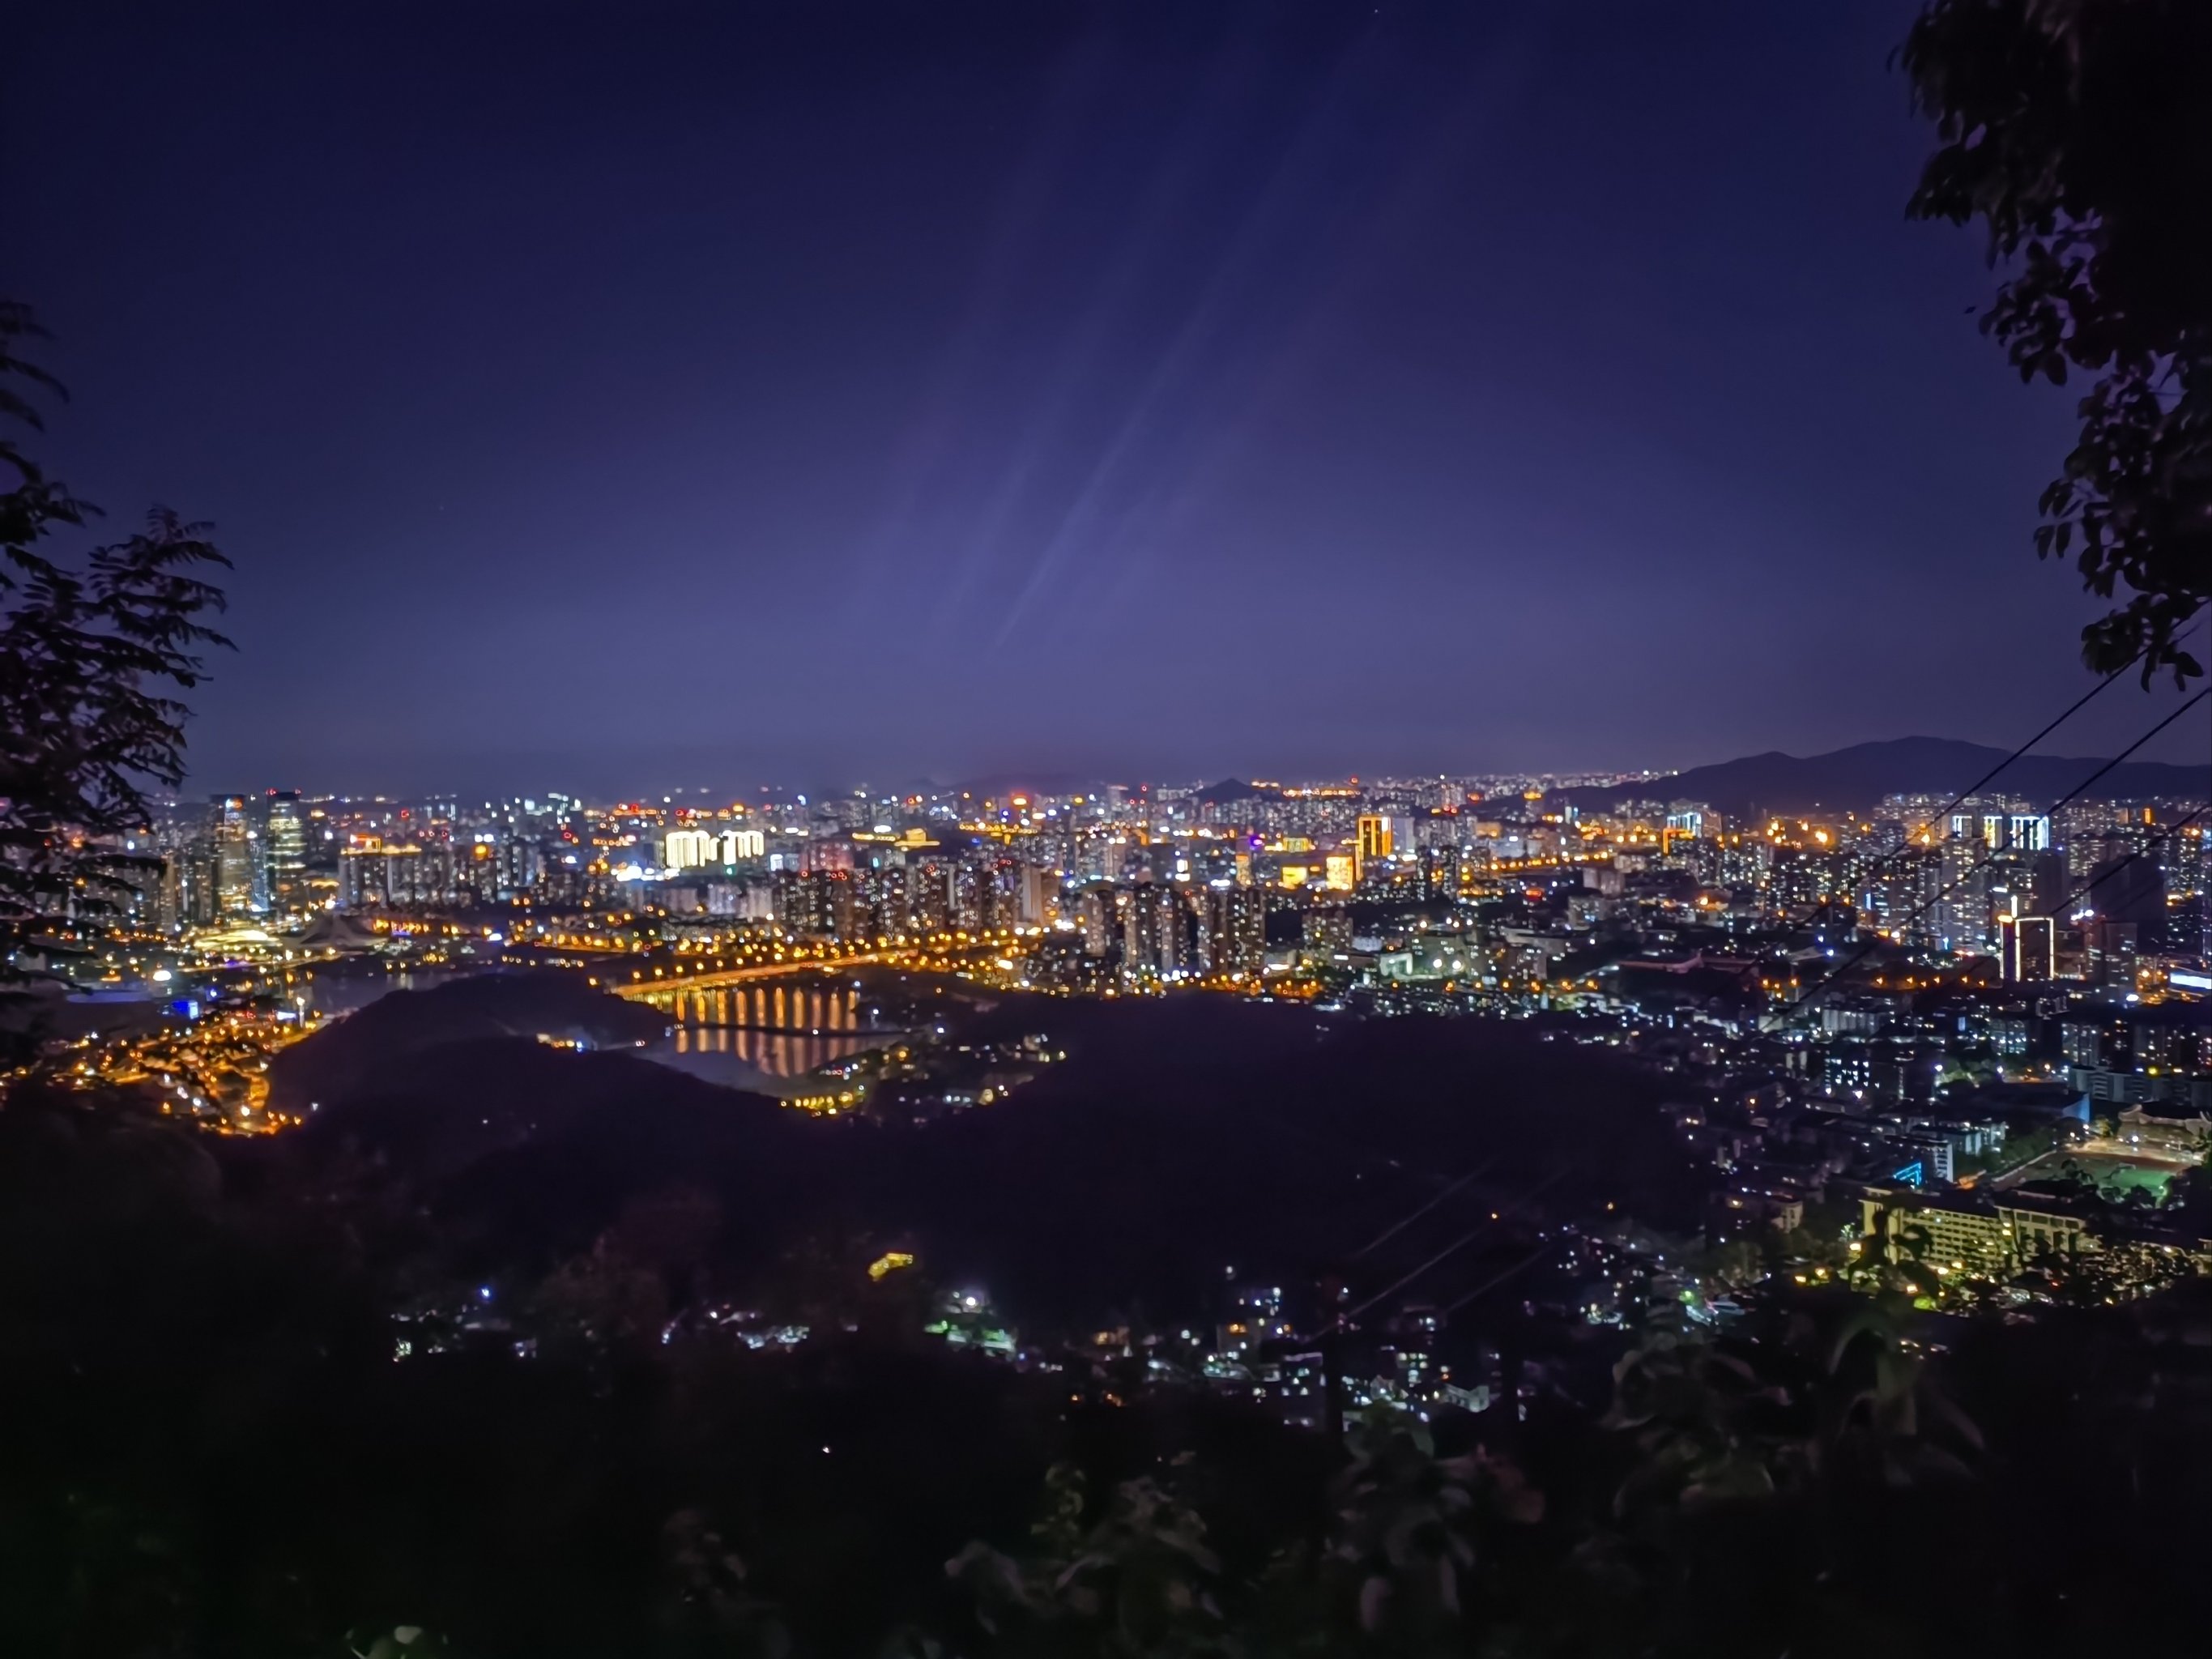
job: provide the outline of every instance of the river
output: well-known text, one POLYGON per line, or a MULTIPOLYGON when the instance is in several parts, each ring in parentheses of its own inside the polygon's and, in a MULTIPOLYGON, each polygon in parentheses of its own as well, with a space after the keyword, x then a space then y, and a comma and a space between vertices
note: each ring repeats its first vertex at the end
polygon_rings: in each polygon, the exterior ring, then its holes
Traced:
POLYGON ((883 1046, 902 1033, 881 1018, 865 994, 850 982, 808 974, 716 988, 668 990, 647 1000, 676 1021, 671 1036, 644 1051, 647 1057, 719 1083, 744 1088, 767 1079, 792 1078, 857 1052, 883 1046))

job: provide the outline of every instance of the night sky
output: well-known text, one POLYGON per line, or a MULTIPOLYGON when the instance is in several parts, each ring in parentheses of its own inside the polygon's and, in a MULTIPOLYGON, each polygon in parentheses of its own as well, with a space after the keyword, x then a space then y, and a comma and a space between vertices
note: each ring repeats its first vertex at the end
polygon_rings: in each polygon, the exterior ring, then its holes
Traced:
MULTIPOLYGON (((1915 8, 1898 3, 1125 6, 905 4, 133 7, 35 3, 0 67, 0 289, 33 303, 59 337, 45 356, 75 394, 38 452, 121 526, 154 501, 214 521, 238 564, 228 627, 241 647, 198 698, 194 787, 623 791, 1071 772, 1146 778, 1671 765, 1923 732, 2011 744, 2086 686, 2075 635, 2090 610, 2070 569, 2032 556, 2033 498, 2066 448, 2073 392, 2022 389, 1966 313, 1990 287, 1978 234, 1906 222, 1901 209, 1930 141, 1886 61, 1915 8)), ((2129 688, 2051 748, 2108 750, 2171 704, 2129 688)), ((2202 749, 2186 720, 2156 754, 2202 749)))

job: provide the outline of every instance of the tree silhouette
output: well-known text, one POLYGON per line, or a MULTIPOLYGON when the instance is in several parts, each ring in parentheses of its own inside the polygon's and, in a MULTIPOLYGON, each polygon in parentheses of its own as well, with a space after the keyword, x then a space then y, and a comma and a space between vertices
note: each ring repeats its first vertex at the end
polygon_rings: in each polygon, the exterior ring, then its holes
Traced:
POLYGON ((1935 121, 1940 143, 1908 204, 1911 217, 1985 224, 1991 262, 2008 261, 2008 273, 1981 323, 2023 377, 2063 384, 2069 368, 2097 377, 2080 404, 2079 441, 2040 499, 2037 548, 2046 558, 2075 552, 2086 588, 2107 599, 2125 586, 2127 598, 2083 631, 2085 660, 2112 672, 2142 655, 2146 684, 2162 667, 2183 681, 2204 671, 2176 640, 2212 594, 2212 124, 2203 118, 2204 65, 2212 60, 2212 9, 2199 0, 1932 0, 1898 52, 1917 110, 1935 121))
MULTIPOLYGON (((10 437, 0 436, 0 469, 13 477, 0 501, 0 986, 23 978, 22 953, 64 951, 71 928, 112 915, 155 861, 125 849, 119 838, 148 824, 147 787, 182 782, 186 708, 168 693, 197 686, 204 672, 198 649, 228 643, 200 620, 223 596, 200 572, 228 562, 201 526, 156 507, 140 533, 70 557, 43 545, 58 532, 80 529, 98 512, 52 477, 10 437)), ((56 379, 18 354, 22 342, 48 337, 27 306, 0 301, 0 416, 42 430, 35 393, 62 394, 56 379)))
POLYGON ((1086 1486, 1078 1471, 1059 1465, 1048 1474, 1046 1512, 1031 1531, 1031 1550, 1017 1558, 973 1542, 947 1565, 948 1573, 974 1594, 978 1620, 997 1650, 1021 1654, 1120 1656, 1215 1654, 1229 1651, 1228 1629, 1213 1591, 1221 1565, 1206 1540, 1205 1522, 1170 1490, 1148 1477, 1120 1483, 1097 1520, 1085 1522, 1086 1486))

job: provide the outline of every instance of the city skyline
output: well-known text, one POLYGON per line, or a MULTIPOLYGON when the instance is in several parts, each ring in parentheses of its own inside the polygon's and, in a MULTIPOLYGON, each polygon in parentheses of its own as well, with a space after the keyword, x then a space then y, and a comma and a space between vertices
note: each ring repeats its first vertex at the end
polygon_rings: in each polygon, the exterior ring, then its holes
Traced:
POLYGON ((1026 1659, 2165 1654, 2200 1638, 2212 1424, 2212 151, 2209 0, 208 0, 186 9, 36 0, 0 38, 0 1655, 356 1659, 1026 1659))
MULTIPOLYGON (((1248 784, 1264 791, 1283 787, 1452 782, 1483 788, 1577 789, 1723 776, 1733 769, 1753 778, 1773 775, 1765 764, 1777 762, 1796 778, 1817 778, 1841 765, 1846 778, 1869 763, 1897 777, 1896 787, 1942 787, 1951 771, 1990 766, 2004 754, 1995 747, 1934 738, 1917 737, 1853 744, 1825 753, 1798 756, 1778 750, 1733 757, 1697 766, 1368 769, 1326 771, 1236 765, 1194 775, 1163 769, 1087 772, 1048 764, 962 777, 904 775, 745 777, 717 764, 715 781, 675 776, 641 780, 641 767, 632 763, 624 787, 592 783, 611 763, 545 769, 530 783, 511 783, 512 768, 495 768, 489 775, 404 789, 368 783, 320 782, 302 791, 296 777, 251 787, 324 799, 466 801, 554 797, 605 802, 704 802, 855 797, 889 800, 911 795, 1067 795, 1112 785, 1176 793, 1226 784, 1248 784)), ((2164 731, 2154 731, 2122 763, 2138 779, 2165 774, 2144 795, 2194 795, 2212 781, 2212 760, 2200 761, 2186 696, 2164 731)), ((2097 767, 2111 757, 2083 753, 2081 741, 2053 738, 2007 759, 2006 771, 2035 777, 2029 793, 2063 787, 2064 768, 2097 767)), ((202 793, 189 786, 174 797, 179 801, 199 799, 202 793)))
POLYGON ((562 793, 507 801, 304 796, 284 789, 168 805, 153 828, 163 874, 142 890, 143 917, 167 933, 256 921, 295 933, 319 911, 509 915, 501 939, 539 926, 535 906, 569 915, 553 933, 602 931, 576 913, 705 918, 786 944, 827 938, 854 948, 1079 926, 1094 957, 1127 926, 1131 955, 1174 979, 1212 970, 1256 974, 1264 926, 1227 962, 1208 954, 1275 903, 1455 904, 1527 881, 1584 881, 1604 895, 1654 860, 1702 882, 1687 914, 1735 929, 1780 906, 1847 903, 1861 925, 1937 950, 2020 957, 2012 921, 2039 918, 2045 955, 2056 951, 2052 922, 2114 906, 2163 943, 2166 896, 2116 885, 2113 860, 2167 870, 2185 902, 2176 945, 2195 951, 2206 781, 2167 768, 2106 769, 2107 793, 2073 790, 2047 807, 2018 780, 1955 792, 1889 791, 1847 811, 1780 815, 1710 798, 1689 778, 1407 778, 1218 787, 1086 786, 1051 793, 807 795, 764 790, 752 801, 686 792, 651 801, 591 801, 562 793), (1273 894, 1245 917, 1231 892, 1273 894), (2075 902, 2099 885, 2111 889, 2077 914, 2075 902), (1189 924, 1183 944, 1158 944, 1189 924))

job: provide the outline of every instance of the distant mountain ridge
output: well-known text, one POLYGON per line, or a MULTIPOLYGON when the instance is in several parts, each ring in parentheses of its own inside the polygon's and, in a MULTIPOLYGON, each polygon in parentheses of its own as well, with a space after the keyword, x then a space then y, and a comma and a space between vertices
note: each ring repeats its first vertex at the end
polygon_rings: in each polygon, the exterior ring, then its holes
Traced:
MULTIPOLYGON (((1733 816, 1865 810, 1892 793, 1954 794, 2002 762, 2008 751, 1980 744, 1925 736, 1862 744, 1803 758, 1776 750, 1687 770, 1672 776, 1620 785, 1563 791, 1565 797, 1587 810, 1634 799, 1696 800, 1733 816)), ((2096 783, 2091 793, 2104 799, 2203 798, 2212 793, 2212 762, 2198 766, 2130 761, 2116 767, 2096 783)), ((1987 786, 1988 793, 2022 797, 2042 805, 2065 795, 2104 763, 2098 759, 2033 755, 2016 760, 1987 786)))
POLYGON ((1206 787, 1195 792, 1195 798, 1203 802, 1218 804, 1233 801, 1239 801, 1273 796, 1277 792, 1273 789, 1262 789, 1232 777, 1206 787))

